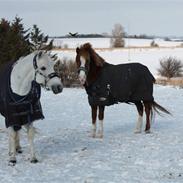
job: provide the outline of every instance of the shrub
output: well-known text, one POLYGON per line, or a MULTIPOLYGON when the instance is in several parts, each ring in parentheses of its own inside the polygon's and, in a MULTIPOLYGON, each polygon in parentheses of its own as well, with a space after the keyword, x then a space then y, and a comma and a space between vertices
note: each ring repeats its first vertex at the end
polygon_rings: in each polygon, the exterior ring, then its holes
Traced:
POLYGON ((155 43, 154 39, 150 44, 151 47, 158 47, 160 46, 156 43, 155 43))
POLYGON ((165 36, 164 41, 170 41, 172 40, 168 37, 166 37, 165 36))
POLYGON ((68 44, 64 44, 63 47, 64 49, 68 49, 69 45, 68 47, 68 44))
POLYGON ((175 57, 167 57, 169 58, 164 58, 160 60, 160 68, 158 69, 158 73, 162 76, 169 78, 169 79, 173 77, 178 77, 182 76, 183 69, 183 65, 181 60, 180 60, 175 57))
POLYGON ((69 61, 67 58, 63 58, 65 59, 60 60, 56 63, 55 68, 56 72, 59 73, 60 76, 62 80, 64 86, 67 87, 79 86, 79 83, 78 76, 76 63, 72 60, 70 59, 69 61))
POLYGON ((180 47, 183 47, 183 43, 182 44, 181 42, 180 47))

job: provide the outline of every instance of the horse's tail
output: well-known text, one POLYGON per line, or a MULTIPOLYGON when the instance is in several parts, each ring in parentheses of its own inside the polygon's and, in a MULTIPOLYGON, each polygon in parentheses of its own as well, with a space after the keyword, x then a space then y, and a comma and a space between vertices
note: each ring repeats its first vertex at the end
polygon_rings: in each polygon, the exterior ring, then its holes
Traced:
POLYGON ((160 116, 161 114, 161 112, 171 115, 172 115, 169 111, 154 101, 152 102, 152 106, 155 112, 157 112, 160 116))

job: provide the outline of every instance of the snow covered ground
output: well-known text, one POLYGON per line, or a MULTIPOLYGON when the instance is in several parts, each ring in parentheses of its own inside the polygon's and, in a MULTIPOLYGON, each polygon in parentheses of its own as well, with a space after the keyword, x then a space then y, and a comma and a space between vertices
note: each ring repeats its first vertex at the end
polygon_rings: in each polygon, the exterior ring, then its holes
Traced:
MULTIPOLYGON (((158 69, 160 64, 159 64, 161 59, 167 57, 172 56, 170 57, 175 57, 183 61, 183 48, 136 48, 133 48, 129 49, 116 49, 104 50, 100 49, 95 51, 101 56, 108 62, 113 64, 117 64, 131 62, 139 62, 147 66, 156 78, 157 74, 157 69, 158 69)), ((76 51, 74 50, 56 50, 58 51, 53 51, 53 53, 57 53, 59 58, 64 59, 64 58, 68 59, 75 60, 76 55, 76 51)))
MULTIPOLYGON (((84 43, 89 42, 96 48, 109 48, 111 47, 110 42, 110 38, 68 38, 58 38, 54 39, 54 45, 58 47, 60 46, 63 47, 67 46, 69 48, 75 48, 80 45, 84 43)), ((151 43, 154 40, 150 39, 125 39, 125 47, 140 47, 149 47, 151 43)), ((171 47, 180 46, 182 42, 178 41, 165 41, 162 39, 154 39, 155 43, 156 43, 160 46, 167 47, 171 47)))
MULTIPOLYGON (((21 142, 23 149, 23 154, 17 155, 17 165, 14 167, 8 166, 8 137, 7 132, 4 126, 4 119, 0 115, 0 137, 1 141, 0 146, 0 182, 13 183, 81 183, 183 183, 183 115, 182 111, 183 101, 183 90, 179 88, 175 88, 168 86, 160 86, 156 85, 154 89, 154 95, 157 102, 169 109, 173 116, 166 115, 163 117, 156 115, 151 134, 134 134, 133 132, 137 118, 137 112, 135 106, 124 104, 115 105, 106 108, 104 126, 104 136, 103 140, 90 138, 91 120, 90 108, 87 101, 87 96, 84 89, 64 89, 63 93, 58 95, 54 95, 50 92, 43 91, 41 100, 45 117, 43 121, 34 122, 39 132, 36 136, 35 142, 39 163, 33 165, 29 161, 29 148, 25 131, 21 130, 21 142)), ((97 51, 107 62, 115 64, 130 62, 140 62, 148 66, 151 72, 156 76, 159 65, 159 59, 170 56, 174 56, 183 60, 183 48, 171 48, 167 46, 178 46, 169 44, 175 44, 176 42, 164 43, 166 48, 156 48, 152 49, 146 48, 116 49, 97 49, 97 51)), ((75 48, 86 42, 91 42, 94 48, 109 48, 109 39, 65 39, 70 48, 75 48)), ((75 59, 75 50, 55 51, 60 58, 75 59)), ((150 43, 146 40, 131 40, 127 42, 134 46, 146 46, 150 43)))
POLYGON ((183 115, 182 111, 183 101, 183 90, 178 88, 174 88, 167 86, 159 86, 155 85, 154 94, 156 101, 171 111, 173 116, 166 115, 163 117, 156 115, 151 134, 134 134, 133 132, 137 115, 136 109, 133 105, 121 104, 112 106, 106 108, 104 127, 104 140, 89 137, 91 126, 90 109, 87 102, 87 97, 84 89, 64 89, 63 93, 58 95, 54 95, 50 92, 43 91, 41 99, 45 116, 45 120, 37 122, 34 125, 40 130, 35 139, 35 144, 40 162, 36 164, 31 164, 28 159, 29 157, 27 139, 24 131, 21 132, 23 153, 17 156, 17 165, 14 167, 8 166, 8 141, 7 134, 2 117, 0 115, 0 137, 1 141, 0 146, 0 182, 13 183, 74 183, 183 183, 183 115))
POLYGON ((54 44, 58 46, 60 44, 67 44, 69 48, 73 48, 72 49, 64 50, 57 50, 53 51, 53 53, 57 53, 59 58, 62 59, 66 58, 68 60, 75 60, 76 54, 75 48, 85 43, 90 42, 97 53, 101 56, 108 62, 113 64, 117 64, 131 62, 139 62, 147 66, 156 78, 158 76, 157 69, 158 69, 160 64, 159 64, 161 59, 167 57, 175 57, 183 61, 183 48, 179 47, 179 48, 175 46, 181 46, 179 45, 183 42, 169 41, 165 41, 161 39, 155 39, 155 42, 162 47, 156 48, 148 48, 152 40, 148 39, 126 39, 125 41, 127 48, 129 44, 130 47, 132 48, 128 49, 129 48, 121 49, 110 49, 110 39, 108 38, 71 38, 67 39, 56 39, 54 43, 54 44))

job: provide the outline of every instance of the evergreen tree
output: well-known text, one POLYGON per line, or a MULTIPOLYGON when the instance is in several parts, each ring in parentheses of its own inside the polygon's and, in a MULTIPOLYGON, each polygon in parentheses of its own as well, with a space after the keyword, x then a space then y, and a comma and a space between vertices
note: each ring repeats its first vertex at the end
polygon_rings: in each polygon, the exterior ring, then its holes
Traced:
POLYGON ((12 32, 12 42, 10 44, 14 45, 16 50, 15 58, 19 58, 19 57, 28 55, 31 52, 29 38, 29 29, 27 30, 25 30, 22 23, 21 24, 22 19, 21 19, 17 17, 16 17, 11 26, 12 32), (18 51, 17 49, 18 47, 18 51))
POLYGON ((33 25, 32 32, 31 30, 30 37, 31 47, 33 51, 35 50, 42 49, 51 50, 53 46, 53 40, 52 40, 48 43, 47 44, 48 40, 48 35, 46 36, 45 37, 43 33, 41 33, 41 30, 36 26, 38 25, 33 25))
POLYGON ((21 24, 22 19, 15 17, 15 18, 12 23, 4 19, 1 19, 0 24, 0 65, 9 61, 14 61, 18 60, 21 56, 24 56, 30 53, 31 52, 29 40, 29 35, 28 30, 25 30, 22 23, 21 24))
POLYGON ((9 54, 10 50, 8 49, 6 48, 8 48, 8 44, 9 40, 4 38, 9 37, 10 33, 10 23, 4 19, 1 19, 0 26, 0 59, 1 57, 0 61, 0 65, 1 64, 5 62, 9 59, 9 54))
POLYGON ((2 19, 0 21, 0 65, 5 63, 9 61, 15 61, 19 59, 20 57, 25 56, 29 54, 35 50, 41 49, 50 50, 52 49, 53 40, 49 41, 47 44, 48 40, 48 36, 44 36, 44 35, 35 24, 30 32, 30 29, 26 30, 25 29, 21 18, 17 17, 15 17, 15 18, 12 22, 6 21, 8 20, 2 19))

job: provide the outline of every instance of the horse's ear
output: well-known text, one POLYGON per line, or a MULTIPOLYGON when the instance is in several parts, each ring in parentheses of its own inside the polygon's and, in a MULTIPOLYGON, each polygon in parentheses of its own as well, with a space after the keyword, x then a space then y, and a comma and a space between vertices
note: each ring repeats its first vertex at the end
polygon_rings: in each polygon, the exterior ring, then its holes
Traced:
POLYGON ((76 49, 76 53, 78 54, 80 50, 78 46, 76 49))
POLYGON ((43 53, 48 54, 50 57, 51 51, 47 50, 46 50, 44 50, 43 53))
POLYGON ((84 48, 88 50, 92 49, 92 45, 90 43, 86 43, 83 45, 83 49, 84 48))
POLYGON ((55 61, 58 59, 57 54, 57 53, 53 55, 50 55, 54 62, 55 61))
POLYGON ((40 59, 43 54, 43 51, 39 51, 38 55, 38 59, 39 57, 40 59))

